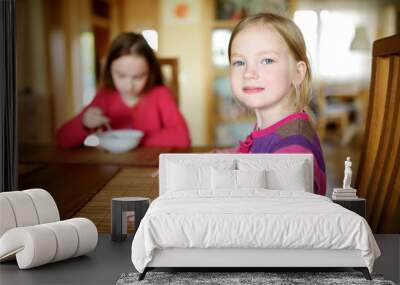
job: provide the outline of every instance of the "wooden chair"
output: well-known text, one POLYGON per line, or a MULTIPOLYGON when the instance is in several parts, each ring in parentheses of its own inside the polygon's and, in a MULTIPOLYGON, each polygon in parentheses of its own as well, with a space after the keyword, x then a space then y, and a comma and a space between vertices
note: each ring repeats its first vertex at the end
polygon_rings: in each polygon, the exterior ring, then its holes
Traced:
POLYGON ((165 82, 165 83, 170 89, 174 97, 176 103, 179 107, 179 89, 178 76, 179 72, 178 67, 178 59, 176 58, 159 58, 158 60, 160 64, 163 75, 165 82))
POLYGON ((381 233, 400 233, 400 85, 400 34, 374 41, 373 49, 372 72, 369 101, 364 141, 361 152, 360 165, 356 182, 359 196, 367 198, 367 218, 373 231, 381 233))

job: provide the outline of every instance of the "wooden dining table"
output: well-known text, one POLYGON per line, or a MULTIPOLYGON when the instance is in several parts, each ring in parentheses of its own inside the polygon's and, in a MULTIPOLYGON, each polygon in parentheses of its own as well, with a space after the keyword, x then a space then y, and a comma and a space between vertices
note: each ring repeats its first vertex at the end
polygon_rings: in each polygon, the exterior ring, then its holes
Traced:
POLYGON ((42 188, 48 191, 53 197, 58 207, 62 220, 74 217, 85 217, 91 219, 96 225, 99 232, 110 233, 111 201, 112 197, 148 197, 152 199, 158 197, 158 158, 161 153, 202 153, 211 151, 212 147, 176 148, 154 148, 140 147, 128 152, 115 154, 94 148, 84 146, 71 149, 64 149, 54 145, 19 145, 19 189, 42 188))

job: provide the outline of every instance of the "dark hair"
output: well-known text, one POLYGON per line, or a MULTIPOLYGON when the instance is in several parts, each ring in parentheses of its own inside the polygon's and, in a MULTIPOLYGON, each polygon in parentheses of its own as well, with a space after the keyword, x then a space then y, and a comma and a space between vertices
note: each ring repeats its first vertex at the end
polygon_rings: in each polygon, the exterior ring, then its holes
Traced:
POLYGON ((144 90, 147 90, 154 86, 159 85, 163 85, 163 80, 160 66, 156 57, 152 49, 148 44, 144 37, 141 34, 129 32, 130 33, 122 33, 117 36, 113 41, 109 50, 103 72, 102 79, 102 84, 101 84, 103 88, 116 89, 112 78, 111 71, 111 65, 113 61, 125 55, 135 55, 144 57, 148 65, 149 69, 149 74, 144 90))

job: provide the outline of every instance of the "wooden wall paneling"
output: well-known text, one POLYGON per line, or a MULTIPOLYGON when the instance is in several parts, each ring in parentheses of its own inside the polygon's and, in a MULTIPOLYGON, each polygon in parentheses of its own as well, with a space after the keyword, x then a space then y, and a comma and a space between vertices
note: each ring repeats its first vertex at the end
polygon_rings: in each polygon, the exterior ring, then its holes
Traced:
POLYGON ((102 71, 105 65, 107 54, 108 48, 110 41, 110 34, 109 27, 98 26, 97 24, 93 23, 93 30, 95 45, 95 63, 96 85, 100 87, 101 75, 102 71))
POLYGON ((89 0, 73 1, 51 0, 43 0, 44 6, 44 14, 46 24, 46 28, 49 63, 49 72, 51 76, 51 88, 54 122, 54 128, 56 129, 73 116, 83 107, 83 98, 85 90, 84 86, 88 83, 87 77, 85 78, 84 64, 86 64, 87 52, 83 47, 83 42, 86 38, 86 33, 91 33, 89 6, 89 0))
POLYGON ((50 49, 50 26, 51 22, 47 13, 49 13, 46 1, 44 0, 43 3, 43 13, 44 33, 44 37, 45 45, 44 43, 45 61, 47 73, 46 75, 47 79, 47 87, 48 93, 47 95, 49 107, 49 118, 50 122, 49 122, 51 130, 51 142, 55 142, 56 132, 57 130, 55 121, 56 117, 55 112, 54 101, 53 86, 51 70, 50 49))
POLYGON ((44 143, 48 144, 54 141, 54 131, 52 113, 51 81, 49 67, 49 56, 47 40, 48 32, 47 18, 45 12, 45 4, 43 0, 32 1, 22 0, 16 3, 17 20, 16 31, 16 50, 17 92, 18 104, 17 108, 18 112, 18 139, 19 143, 32 143, 30 144, 44 143))
POLYGON ((16 84, 17 92, 25 89, 30 88, 30 75, 32 71, 31 64, 32 62, 29 58, 31 37, 31 33, 29 32, 30 22, 30 3, 26 0, 19 0, 14 3, 16 6, 16 24, 15 26, 16 30, 15 34, 16 38, 16 84))
MULTIPOLYGON (((121 11, 120 15, 121 17, 122 31, 129 31, 140 32, 144 29, 154 29, 160 32, 159 25, 160 15, 159 8, 163 1, 157 0, 136 1, 128 0, 121 0, 116 4, 121 7, 121 11)), ((163 35, 159 34, 159 39, 163 35)), ((159 40, 159 44, 163 41, 159 40)))
POLYGON ((79 1, 62 1, 68 4, 68 8, 69 12, 66 21, 65 19, 66 31, 68 34, 67 51, 68 49, 71 66, 71 80, 72 94, 69 94, 69 99, 71 102, 72 108, 72 113, 67 113, 67 120, 81 111, 84 106, 84 101, 89 94, 89 91, 92 95, 95 91, 95 79, 90 77, 94 75, 94 70, 92 67, 94 63, 94 50, 86 48, 93 43, 89 38, 89 36, 92 32, 90 2, 89 0, 81 0, 79 1))
POLYGON ((392 152, 391 154, 394 161, 392 172, 392 178, 388 185, 390 191, 384 198, 384 202, 383 211, 379 218, 379 226, 378 230, 384 232, 395 232, 400 233, 400 111, 400 62, 400 56, 396 56, 397 67, 396 76, 393 81, 394 85, 393 92, 397 98, 396 107, 395 107, 397 116, 396 120, 393 122, 392 127, 389 131, 394 133, 394 142, 392 152), (397 226, 397 228, 393 227, 397 226))
POLYGON ((72 108, 71 104, 68 104, 68 96, 72 91, 70 80, 71 65, 69 60, 66 45, 67 40, 68 42, 67 36, 64 30, 62 11, 63 11, 62 3, 59 1, 45 0, 45 15, 47 26, 49 52, 48 56, 49 56, 50 67, 49 71, 51 75, 51 88, 50 92, 52 96, 54 120, 54 128, 56 129, 65 121, 68 111, 72 112, 72 108))
MULTIPOLYGON (((370 121, 371 113, 369 110, 372 107, 374 99, 372 95, 375 88, 376 76, 375 76, 377 68, 377 59, 373 57, 372 62, 371 75, 371 79, 368 97, 368 103, 365 116, 366 116, 365 122, 364 135, 362 139, 362 144, 359 166, 356 179, 355 186, 360 197, 366 198, 367 194, 367 187, 364 186, 369 184, 362 180, 366 177, 366 172, 365 167, 366 163, 366 159, 365 150, 367 148, 369 140, 368 139, 370 131, 370 125, 368 122, 370 121)), ((369 207, 369 203, 367 203, 367 214, 369 207)))
POLYGON ((377 190, 376 185, 373 189, 371 182, 383 173, 380 173, 382 165, 382 161, 378 161, 381 154, 379 152, 379 146, 381 143, 381 138, 383 126, 383 114, 385 113, 387 89, 389 77, 389 67, 390 63, 389 58, 376 58, 376 73, 375 88, 371 96, 372 102, 369 109, 369 116, 368 121, 371 126, 366 137, 368 154, 368 159, 365 163, 365 167, 362 171, 362 175, 365 175, 366 179, 364 179, 364 185, 360 185, 360 189, 365 189, 367 202, 367 218, 370 222, 375 210, 375 195, 377 190))
POLYGON ((399 58, 394 57, 390 58, 389 71, 386 106, 383 116, 383 127, 381 135, 380 144, 378 150, 377 161, 375 169, 375 174, 372 178, 370 186, 372 194, 376 196, 371 198, 374 203, 374 208, 372 216, 370 217, 371 225, 374 229, 376 229, 380 220, 384 204, 385 199, 391 191, 390 181, 394 174, 395 158, 396 158, 393 154, 394 148, 396 148, 395 142, 400 140, 396 139, 396 126, 398 114, 398 110, 400 98, 396 96, 396 90, 398 85, 399 73, 399 58))
POLYGON ((122 31, 123 25, 123 0, 110 0, 111 9, 110 14, 110 38, 113 39, 122 31))
POLYGON ((54 134, 52 126, 52 105, 51 96, 44 94, 37 94, 33 93, 25 94, 18 94, 18 144, 48 144, 54 142, 54 134))
POLYGON ((396 164, 397 174, 394 179, 393 183, 391 183, 393 191, 392 195, 388 196, 385 202, 385 207, 384 212, 381 218, 381 223, 378 229, 380 232, 389 233, 400 233, 400 166, 399 168, 400 160, 400 150, 397 154, 396 164))
POLYGON ((399 205, 400 195, 400 112, 400 34, 374 41, 373 54, 372 75, 365 138, 361 153, 360 165, 356 183, 360 196, 367 199, 367 216, 373 231, 383 233, 392 233, 400 230, 400 209, 399 205))
MULTIPOLYGON (((368 148, 369 152, 368 160, 359 163, 365 167, 358 173, 364 177, 358 186, 360 196, 368 199, 367 210, 367 217, 371 211, 372 207, 370 198, 372 194, 369 190, 370 180, 374 174, 375 163, 378 150, 379 140, 382 128, 383 118, 381 115, 384 111, 386 100, 385 96, 387 88, 388 73, 389 63, 389 59, 375 60, 374 59, 375 67, 374 77, 375 85, 371 90, 370 101, 367 122, 374 122, 373 127, 367 124, 367 128, 363 150, 368 148)), ((365 157, 362 153, 361 158, 365 157)))

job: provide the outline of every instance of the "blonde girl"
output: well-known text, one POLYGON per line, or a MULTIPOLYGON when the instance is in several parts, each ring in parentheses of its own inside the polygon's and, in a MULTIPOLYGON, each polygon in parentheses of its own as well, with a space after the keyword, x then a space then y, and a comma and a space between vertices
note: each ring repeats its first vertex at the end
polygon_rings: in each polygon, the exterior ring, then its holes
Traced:
POLYGON ((254 111, 257 120, 254 129, 244 141, 240 142, 239 152, 244 153, 312 153, 314 157, 314 193, 325 196, 326 188, 325 164, 318 136, 312 126, 306 110, 309 99, 311 80, 311 71, 302 34, 298 27, 289 19, 282 16, 270 13, 263 13, 244 18, 233 30, 228 49, 230 64, 230 75, 232 90, 235 97, 248 108, 254 111))

